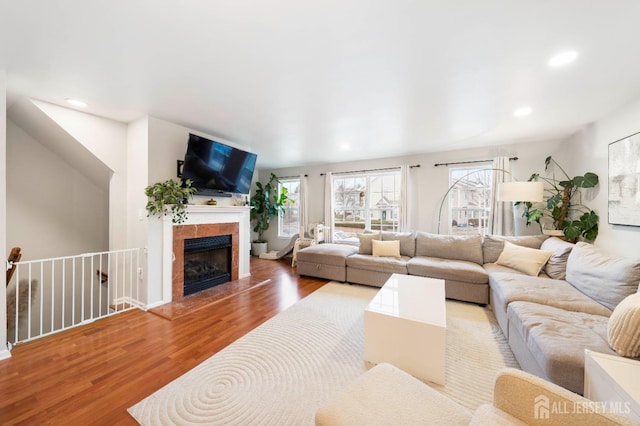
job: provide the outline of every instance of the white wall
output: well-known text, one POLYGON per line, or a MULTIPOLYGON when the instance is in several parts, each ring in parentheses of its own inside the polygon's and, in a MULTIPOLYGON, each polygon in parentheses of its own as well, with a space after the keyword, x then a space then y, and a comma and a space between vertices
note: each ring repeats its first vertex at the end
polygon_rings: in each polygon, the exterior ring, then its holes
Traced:
POLYGON ((127 247, 143 247, 147 245, 147 241, 146 226, 143 219, 146 215, 145 207, 147 200, 144 194, 144 189, 148 184, 148 140, 149 136, 148 125, 148 117, 145 116, 129 124, 127 131, 127 151, 126 155, 127 163, 127 178, 126 182, 127 196, 127 211, 126 215, 127 221, 127 247))
MULTIPOLYGON (((6 200, 6 72, 0 68, 0 112, 0 142, 0 170, 5 171, 5 173, 0 173, 0 259, 7 259, 6 242, 7 220, 6 222, 7 205, 6 200)), ((1 272, 0 277, 0 360, 10 356, 6 344, 7 340, 6 329, 6 274, 1 272)))
MULTIPOLYGON (((420 168, 413 168, 410 173, 411 179, 410 190, 411 210, 409 216, 409 229, 436 232, 438 221, 437 217, 440 204, 449 185, 449 168, 444 166, 434 167, 436 163, 490 159, 499 156, 519 157, 519 160, 511 162, 511 166, 514 177, 518 180, 526 180, 534 172, 544 172, 544 159, 551 155, 562 163, 566 158, 563 151, 563 144, 558 139, 541 142, 503 145, 415 155, 408 157, 399 157, 383 159, 330 164, 303 168, 291 168, 272 170, 260 170, 260 181, 266 180, 272 171, 278 176, 290 176, 308 173, 309 193, 309 223, 323 222, 324 186, 324 177, 319 175, 327 171, 338 172, 399 166, 403 164, 415 165, 420 164, 420 168)), ((280 249, 286 245, 288 239, 277 238, 277 222, 275 218, 266 234, 270 250, 280 249)), ((441 232, 446 232, 448 220, 445 207, 441 221, 441 232)), ((539 232, 539 228, 530 227, 530 232, 539 232)))
MULTIPOLYGON (((127 137, 126 158, 127 162, 126 185, 126 246, 131 248, 149 247, 145 206, 147 200, 144 194, 144 189, 148 184, 148 117, 145 116, 129 124, 127 130, 127 137)), ((145 256, 146 252, 141 254, 140 265, 143 269, 142 280, 140 284, 140 301, 145 302, 149 299, 148 291, 149 273, 145 256)))
POLYGON ((599 231, 595 244, 611 252, 621 255, 638 257, 638 248, 640 244, 640 227, 608 225, 608 144, 640 131, 640 97, 632 102, 593 124, 587 127, 570 139, 568 146, 572 158, 571 169, 574 174, 582 174, 588 171, 598 174, 600 178, 600 190, 594 199, 586 204, 597 212, 600 216, 599 231))
MULTIPOLYGON (((171 179, 177 179, 176 166, 176 161, 185 159, 184 158, 190 133, 218 141, 237 148, 250 151, 250 147, 240 145, 233 142, 184 127, 179 125, 155 118, 149 116, 149 184, 171 179)), ((195 196, 193 202, 195 204, 204 204, 212 196, 195 196)), ((219 205, 231 205, 231 198, 227 197, 214 197, 217 201, 219 205)))
POLYGON ((109 185, 109 202, 108 206, 109 218, 109 248, 113 250, 128 248, 126 227, 127 223, 127 208, 126 204, 127 196, 127 125, 123 123, 40 101, 32 100, 34 104, 104 164, 113 171, 109 185))
POLYGON ((97 158, 115 172, 122 171, 125 167, 124 159, 127 124, 89 114, 83 112, 36 100, 31 101, 93 154, 97 158))
POLYGON ((5 247, 22 247, 23 260, 32 260, 108 250, 108 193, 81 174, 63 159, 50 151, 10 120, 7 123, 7 207, 7 239, 5 247))

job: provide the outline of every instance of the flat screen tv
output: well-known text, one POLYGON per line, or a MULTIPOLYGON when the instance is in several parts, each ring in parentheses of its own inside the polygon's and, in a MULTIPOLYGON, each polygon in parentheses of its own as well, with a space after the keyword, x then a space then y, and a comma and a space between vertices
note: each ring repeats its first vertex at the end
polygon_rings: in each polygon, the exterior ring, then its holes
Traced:
POLYGON ((257 155, 228 145, 192 134, 190 134, 182 172, 182 180, 191 179, 194 187, 198 189, 197 194, 212 195, 227 193, 247 194, 249 193, 256 162, 257 155))

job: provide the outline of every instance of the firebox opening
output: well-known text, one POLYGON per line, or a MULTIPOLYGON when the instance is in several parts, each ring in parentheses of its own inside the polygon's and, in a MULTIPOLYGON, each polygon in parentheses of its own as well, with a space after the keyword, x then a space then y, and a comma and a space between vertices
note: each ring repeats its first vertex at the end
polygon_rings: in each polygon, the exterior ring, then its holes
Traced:
POLYGON ((184 239, 184 296, 198 292, 230 281, 231 275, 232 240, 231 235, 220 235, 207 237, 188 239, 184 239))

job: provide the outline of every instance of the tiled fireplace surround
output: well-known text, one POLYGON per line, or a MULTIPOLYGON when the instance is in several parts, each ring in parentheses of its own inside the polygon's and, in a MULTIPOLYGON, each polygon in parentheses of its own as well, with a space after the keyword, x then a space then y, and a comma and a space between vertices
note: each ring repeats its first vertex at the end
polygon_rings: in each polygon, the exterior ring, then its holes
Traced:
POLYGON ((185 239, 190 239, 215 236, 227 235, 231 235, 232 246, 231 253, 231 281, 238 280, 239 250, 239 223, 196 224, 175 226, 173 230, 173 248, 174 258, 172 272, 172 299, 177 300, 183 297, 184 287, 184 243, 185 239))
POLYGON ((183 293, 184 240, 196 237, 218 235, 232 235, 232 281, 250 276, 250 230, 249 207, 241 206, 221 206, 189 205, 187 209, 188 218, 183 224, 177 225, 173 224, 169 215, 157 220, 150 220, 149 227, 148 264, 148 286, 147 309, 180 299, 183 293))

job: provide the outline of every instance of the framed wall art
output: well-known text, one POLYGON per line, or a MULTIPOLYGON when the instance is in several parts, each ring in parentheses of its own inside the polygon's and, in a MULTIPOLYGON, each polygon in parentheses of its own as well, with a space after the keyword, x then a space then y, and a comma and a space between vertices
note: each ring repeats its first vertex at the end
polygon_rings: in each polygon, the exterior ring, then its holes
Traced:
POLYGON ((608 164, 609 168, 608 185, 608 220, 610 224, 619 225, 640 226, 640 132, 639 132, 609 144, 608 151, 608 164))

